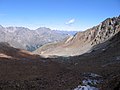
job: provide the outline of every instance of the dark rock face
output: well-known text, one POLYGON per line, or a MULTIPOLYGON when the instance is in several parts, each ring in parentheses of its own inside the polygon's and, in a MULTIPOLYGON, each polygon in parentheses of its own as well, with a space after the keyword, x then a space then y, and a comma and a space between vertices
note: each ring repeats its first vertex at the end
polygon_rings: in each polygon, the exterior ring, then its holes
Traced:
POLYGON ((109 18, 104 21, 94 29, 96 29, 96 34, 94 39, 93 44, 98 44, 107 40, 113 36, 120 31, 120 17, 115 17, 113 18, 109 18))
POLYGON ((27 28, 21 27, 6 27, 0 26, 0 42, 7 42, 14 47, 27 50, 29 51, 33 51, 37 48, 47 43, 52 42, 56 42, 60 41, 68 36, 68 34, 64 32, 63 33, 59 31, 51 30, 48 28, 42 27, 35 30, 31 30, 27 28))

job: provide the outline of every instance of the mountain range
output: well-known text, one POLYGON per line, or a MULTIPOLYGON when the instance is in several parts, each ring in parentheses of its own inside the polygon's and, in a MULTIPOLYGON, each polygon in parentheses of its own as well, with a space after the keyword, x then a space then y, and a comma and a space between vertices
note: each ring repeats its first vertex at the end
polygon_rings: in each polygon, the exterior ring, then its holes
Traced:
POLYGON ((52 30, 48 28, 44 27, 41 27, 35 30, 31 30, 27 28, 23 27, 4 27, 0 25, 0 42, 7 42, 12 46, 17 48, 24 49, 29 51, 33 51, 39 47, 47 43, 53 42, 57 42, 62 40, 70 35, 71 35, 75 34, 75 32, 65 31, 64 32, 57 30, 52 30))

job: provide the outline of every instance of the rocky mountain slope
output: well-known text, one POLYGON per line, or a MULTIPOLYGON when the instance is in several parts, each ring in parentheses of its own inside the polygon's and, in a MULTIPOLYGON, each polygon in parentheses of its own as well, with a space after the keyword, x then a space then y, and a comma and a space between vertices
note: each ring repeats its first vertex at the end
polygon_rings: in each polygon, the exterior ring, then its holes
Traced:
MULTIPOLYGON (((63 32, 55 30, 51 30, 48 28, 42 27, 35 30, 31 30, 27 28, 21 27, 6 27, 0 26, 0 42, 7 42, 14 47, 27 50, 30 51, 32 51, 41 46, 47 43, 53 42, 57 42, 62 40, 68 36, 71 35, 71 32, 66 32, 68 31, 63 32)), ((74 35, 74 32, 73 33, 74 35)))
POLYGON ((45 45, 41 47, 35 51, 34 52, 34 53, 39 54, 46 57, 51 56, 55 56, 53 55, 60 56, 73 56, 83 54, 87 52, 91 52, 92 47, 99 44, 104 42, 108 40, 120 31, 120 16, 118 17, 108 18, 104 21, 102 22, 98 25, 83 32, 79 32, 75 35, 74 36, 67 39, 61 42, 56 43, 52 43, 45 45))

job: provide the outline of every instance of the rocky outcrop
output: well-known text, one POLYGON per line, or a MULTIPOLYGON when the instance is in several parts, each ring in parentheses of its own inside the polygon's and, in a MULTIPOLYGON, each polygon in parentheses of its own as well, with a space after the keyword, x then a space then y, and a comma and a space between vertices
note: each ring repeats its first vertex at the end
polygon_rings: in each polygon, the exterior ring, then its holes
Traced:
POLYGON ((41 47, 35 51, 33 52, 47 57, 50 56, 54 56, 52 55, 61 56, 73 56, 82 54, 90 51, 92 47, 99 44, 104 42, 108 40, 112 37, 117 33, 120 31, 120 16, 118 17, 109 18, 102 22, 98 25, 91 28, 83 32, 78 32, 75 36, 71 38, 71 37, 66 40, 62 41, 63 42, 55 43, 54 45, 54 43, 47 45, 41 47))

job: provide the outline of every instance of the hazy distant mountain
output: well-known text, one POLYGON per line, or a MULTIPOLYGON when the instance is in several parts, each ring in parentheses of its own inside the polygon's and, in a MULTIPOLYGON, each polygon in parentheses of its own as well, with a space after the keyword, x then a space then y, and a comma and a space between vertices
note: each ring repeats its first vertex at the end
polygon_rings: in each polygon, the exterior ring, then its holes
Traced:
POLYGON ((104 42, 112 37, 120 31, 120 16, 118 17, 109 18, 102 22, 98 25, 83 32, 79 32, 75 35, 74 36, 67 39, 61 42, 55 43, 51 43, 43 46, 38 49, 33 53, 35 53, 46 56, 50 56, 54 55, 61 56, 73 56, 82 54, 87 52, 91 52, 91 48, 94 46, 104 42))
POLYGON ((27 28, 23 27, 4 27, 0 25, 0 42, 7 42, 12 46, 18 48, 25 49, 31 51, 32 51, 41 46, 47 43, 52 42, 57 42, 62 40, 70 35, 74 34, 74 33, 66 31, 67 32, 63 31, 65 32, 55 30, 51 30, 51 29, 45 27, 41 27, 35 30, 31 30, 27 28))

